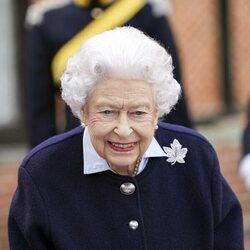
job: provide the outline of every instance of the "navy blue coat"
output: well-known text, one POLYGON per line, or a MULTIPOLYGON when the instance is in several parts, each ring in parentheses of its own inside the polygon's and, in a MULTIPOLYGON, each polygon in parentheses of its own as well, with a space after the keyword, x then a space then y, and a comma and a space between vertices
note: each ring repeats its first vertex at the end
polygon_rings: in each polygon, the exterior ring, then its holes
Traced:
MULTIPOLYGON (((30 146, 32 147, 57 133, 55 122, 55 111, 54 94, 58 90, 53 83, 51 72, 51 62, 54 56, 61 47, 83 28, 87 24, 92 21, 91 12, 89 8, 82 8, 70 3, 63 7, 47 11, 43 16, 43 21, 39 24, 32 27, 27 34, 27 43, 26 47, 27 51, 27 63, 26 67, 27 85, 27 96, 28 130, 30 146)), ((159 41, 169 52, 173 56, 174 71, 175 77, 181 84, 180 67, 174 40, 170 27, 165 17, 157 17, 153 15, 151 5, 148 4, 126 24, 137 28, 159 41)), ((179 103, 167 118, 167 122, 175 123, 190 127, 192 126, 183 93, 183 96, 179 103)), ((80 123, 67 108, 66 116, 67 116, 66 130, 72 129, 80 123)))
POLYGON ((145 169, 137 177, 120 176, 110 171, 87 175, 83 175, 83 155, 82 142, 83 128, 79 127, 64 134, 59 135, 44 142, 32 150, 25 158, 19 170, 18 186, 11 205, 9 220, 9 231, 10 249, 41 249, 87 250, 91 249, 98 250, 126 249, 135 250, 145 249, 149 250, 184 249, 200 250, 213 249, 243 249, 243 237, 242 214, 239 202, 220 172, 216 153, 210 144, 201 136, 194 131, 177 126, 161 123, 156 133, 156 138, 161 146, 169 146, 176 138, 188 151, 183 163, 176 163, 172 165, 163 157, 150 159, 145 169), (124 195, 120 190, 121 184, 129 182, 134 184, 136 188, 134 194, 124 195), (136 220, 139 228, 132 230, 129 226, 130 220, 136 220))

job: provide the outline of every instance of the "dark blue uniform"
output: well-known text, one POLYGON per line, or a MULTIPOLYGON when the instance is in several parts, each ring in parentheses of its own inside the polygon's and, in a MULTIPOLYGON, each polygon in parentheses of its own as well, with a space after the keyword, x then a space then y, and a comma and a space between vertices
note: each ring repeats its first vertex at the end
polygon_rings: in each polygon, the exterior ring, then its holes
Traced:
MULTIPOLYGON (((85 8, 77 6, 73 2, 58 8, 47 10, 43 15, 42 22, 33 26, 29 31, 27 35, 27 93, 28 125, 29 142, 32 147, 49 137, 54 136, 57 132, 55 124, 55 107, 54 98, 55 94, 59 89, 53 82, 51 72, 51 61, 59 49, 81 30, 93 19, 91 15, 91 7, 85 8)), ((147 4, 126 24, 138 28, 161 43, 173 57, 174 71, 175 77, 181 84, 180 68, 174 40, 168 23, 165 16, 157 17, 153 14, 151 5, 147 4)), ((184 95, 173 111, 164 119, 171 123, 175 123, 190 127, 192 126, 189 117, 184 97, 184 95)), ((66 125, 65 130, 71 129, 80 123, 71 113, 67 107, 66 114, 66 125)), ((108 6, 101 6, 104 8, 108 6)))
POLYGON ((250 97, 249 99, 247 109, 246 117, 247 123, 245 128, 244 129, 242 139, 243 155, 243 157, 248 154, 250 154, 250 97))
POLYGON ((250 154, 250 121, 248 127, 245 128, 243 134, 243 156, 248 155, 246 154, 250 154))
POLYGON ((250 98, 247 106, 246 121, 247 122, 242 134, 242 153, 241 160, 239 166, 239 175, 243 178, 245 186, 248 191, 250 191, 250 98))

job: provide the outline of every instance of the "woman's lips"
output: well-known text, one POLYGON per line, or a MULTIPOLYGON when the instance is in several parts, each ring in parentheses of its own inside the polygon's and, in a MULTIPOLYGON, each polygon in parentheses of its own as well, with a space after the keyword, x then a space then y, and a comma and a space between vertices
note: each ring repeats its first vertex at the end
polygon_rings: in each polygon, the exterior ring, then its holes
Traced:
POLYGON ((133 150, 135 146, 135 143, 123 143, 109 142, 110 147, 115 151, 120 152, 128 152, 133 150))

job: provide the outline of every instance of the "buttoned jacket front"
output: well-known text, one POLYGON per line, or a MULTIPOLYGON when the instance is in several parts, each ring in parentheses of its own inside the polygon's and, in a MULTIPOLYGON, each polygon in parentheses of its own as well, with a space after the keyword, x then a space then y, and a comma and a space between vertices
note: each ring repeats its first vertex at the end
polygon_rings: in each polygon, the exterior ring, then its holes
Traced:
POLYGON ((109 249, 152 249, 243 249, 242 222, 242 215, 240 205, 236 197, 220 173, 217 157, 212 147, 202 136, 191 130, 181 127, 164 124, 160 124, 155 136, 160 145, 169 147, 175 139, 188 150, 183 163, 176 162, 173 164, 167 161, 168 157, 154 158, 149 159, 147 166, 140 174, 135 177, 120 176, 110 171, 87 175, 83 174, 82 136, 83 128, 78 128, 65 134, 54 137, 41 144, 30 152, 24 160, 19 171, 19 180, 18 187, 12 202, 9 219, 9 233, 11 249, 109 249))

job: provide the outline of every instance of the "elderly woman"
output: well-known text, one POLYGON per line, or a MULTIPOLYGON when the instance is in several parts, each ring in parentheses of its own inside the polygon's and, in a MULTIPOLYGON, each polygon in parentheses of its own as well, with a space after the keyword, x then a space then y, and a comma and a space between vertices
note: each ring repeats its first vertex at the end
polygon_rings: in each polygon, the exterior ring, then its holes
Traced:
POLYGON ((11 206, 9 218, 9 237, 11 249, 87 249, 136 249, 243 249, 242 216, 240 204, 220 172, 216 155, 212 147, 205 138, 193 131, 183 127, 159 123, 158 119, 169 112, 176 103, 180 94, 180 86, 173 77, 171 56, 158 43, 134 28, 123 27, 94 36, 85 43, 79 52, 70 59, 62 79, 62 97, 84 125, 69 132, 52 138, 39 145, 28 154, 20 167, 18 186, 11 206))

